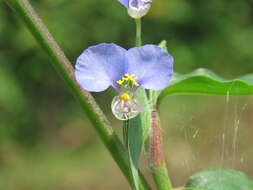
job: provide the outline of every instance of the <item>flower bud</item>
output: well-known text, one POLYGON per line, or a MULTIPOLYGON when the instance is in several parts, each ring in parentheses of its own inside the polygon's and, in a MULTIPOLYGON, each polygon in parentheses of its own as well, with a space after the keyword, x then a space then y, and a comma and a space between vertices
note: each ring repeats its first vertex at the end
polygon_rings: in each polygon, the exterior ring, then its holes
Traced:
POLYGON ((151 4, 153 0, 118 0, 119 2, 127 8, 128 12, 129 15, 133 18, 137 19, 142 17, 147 14, 151 6, 151 4))
POLYGON ((142 17, 147 14, 151 6, 151 1, 145 0, 130 0, 129 3, 128 14, 133 18, 137 19, 142 17))

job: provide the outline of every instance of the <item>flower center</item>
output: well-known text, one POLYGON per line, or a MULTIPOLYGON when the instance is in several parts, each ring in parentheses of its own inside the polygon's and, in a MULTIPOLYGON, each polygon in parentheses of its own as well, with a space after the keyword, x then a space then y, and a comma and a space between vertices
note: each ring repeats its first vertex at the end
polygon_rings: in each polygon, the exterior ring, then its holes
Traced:
POLYGON ((130 74, 132 75, 126 74, 121 78, 123 79, 118 80, 117 83, 123 90, 133 90, 131 89, 135 86, 137 87, 140 85, 136 82, 137 78, 135 76, 134 78, 135 74, 130 74))
POLYGON ((126 73, 121 79, 117 81, 117 83, 121 89, 119 95, 113 98, 112 105, 111 104, 113 114, 120 120, 125 120, 133 118, 139 114, 140 110, 140 105, 138 101, 134 96, 135 91, 134 87, 139 87, 139 85, 137 81, 136 83, 137 77, 136 79, 135 74, 131 74, 126 73))

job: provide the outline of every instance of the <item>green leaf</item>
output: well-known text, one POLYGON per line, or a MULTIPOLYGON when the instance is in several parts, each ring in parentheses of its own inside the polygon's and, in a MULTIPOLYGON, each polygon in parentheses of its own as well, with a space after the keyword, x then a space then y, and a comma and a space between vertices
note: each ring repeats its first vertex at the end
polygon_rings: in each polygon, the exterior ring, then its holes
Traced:
POLYGON ((206 69, 200 68, 188 74, 181 74, 175 73, 171 81, 169 86, 164 90, 162 92, 159 97, 160 101, 163 98, 168 95, 185 94, 194 94, 217 95, 249 95, 253 94, 253 74, 248 75, 238 78, 230 80, 227 80, 206 69))
POLYGON ((185 188, 183 189, 185 190, 189 190, 189 188, 195 190, 252 190, 253 188, 253 181, 246 176, 246 175, 241 172, 228 169, 211 169, 213 170, 209 170, 198 173, 192 176, 187 183, 185 188))
POLYGON ((151 114, 150 105, 148 104, 148 100, 144 89, 140 88, 139 88, 136 93, 136 98, 137 98, 141 105, 141 110, 140 114, 136 117, 130 120, 129 121, 129 139, 131 155, 134 160, 135 165, 138 166, 139 159, 142 151, 144 143, 148 136, 151 128, 151 114))
POLYGON ((141 105, 141 112, 137 118, 137 119, 139 118, 141 129, 142 137, 142 142, 144 145, 144 143, 148 137, 150 132, 151 126, 151 110, 150 106, 145 90, 141 88, 139 88, 136 93, 136 96, 141 105))
POLYGON ((130 168, 135 190, 139 190, 139 171, 138 173, 139 167, 139 160, 141 155, 143 144, 143 138, 141 121, 141 117, 137 117, 129 121, 129 125, 125 127, 127 127, 127 135, 125 138, 127 139, 126 144, 128 152, 129 162, 130 168))

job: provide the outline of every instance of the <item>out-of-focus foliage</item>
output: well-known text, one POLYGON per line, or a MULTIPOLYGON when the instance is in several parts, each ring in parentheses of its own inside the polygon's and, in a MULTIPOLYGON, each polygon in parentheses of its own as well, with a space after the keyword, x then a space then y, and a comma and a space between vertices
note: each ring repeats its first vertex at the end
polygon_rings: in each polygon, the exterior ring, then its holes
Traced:
MULTIPOLYGON (((14 178, 23 181, 22 172, 24 168, 29 172, 36 173, 36 167, 31 164, 29 169, 25 168, 31 156, 27 153, 19 153, 24 149, 28 151, 41 151, 40 155, 49 156, 51 161, 43 160, 41 175, 55 176, 44 171, 55 165, 55 156, 49 150, 47 154, 48 147, 63 148, 67 147, 67 151, 78 151, 93 143, 97 143, 94 132, 89 128, 89 123, 85 120, 85 116, 49 63, 48 58, 22 23, 1 0, 0 5, 0 167, 8 166, 6 170, 1 170, 0 173, 6 171, 6 178, 5 183, 14 178), (21 162, 16 162, 15 158, 20 158, 21 162)), ((165 38, 168 42, 168 49, 175 59, 175 71, 181 73, 189 72, 196 68, 203 67, 213 70, 221 76, 230 78, 253 72, 253 2, 249 0, 234 1, 218 0, 207 1, 199 0, 155 0, 150 12, 143 20, 143 42, 157 44, 165 38)), ((76 0, 72 1, 64 0, 30 0, 59 44, 74 65, 77 56, 88 46, 103 42, 114 42, 124 47, 129 48, 133 46, 135 33, 134 22, 128 17, 125 9, 115 0, 76 0)), ((105 94, 95 94, 98 101, 108 116, 112 118, 109 107, 113 92, 109 91, 105 94)), ((161 108, 171 109, 171 116, 163 118, 172 120, 177 112, 172 110, 184 101, 177 99, 173 104, 169 101, 161 108)), ((204 109, 194 98, 190 97, 188 103, 198 110, 206 110, 209 105, 209 99, 204 109)), ((76 159, 64 160, 64 155, 60 154, 60 166, 75 162, 76 159)), ((211 109, 210 114, 219 114, 220 107, 213 108, 214 103, 210 99, 211 109)), ((206 129, 212 131, 211 126, 206 125, 207 115, 199 120, 206 129)), ((178 180, 185 179, 185 174, 172 177, 176 184, 180 184, 178 180)), ((34 185, 24 185, 23 189, 39 189, 41 187, 34 185)), ((176 122, 164 120, 164 127, 170 126, 176 122)), ((42 189, 51 189, 43 183, 49 179, 41 179, 42 189)), ((33 162, 38 167, 41 160, 38 155, 33 162)), ((61 173, 70 171, 66 170, 55 170, 61 173)), ((14 186, 8 189, 22 189, 14 186)), ((64 188, 74 189, 71 185, 64 188)), ((75 184, 74 177, 70 184, 75 184)), ((245 119, 251 124, 251 119, 245 119)), ((114 120, 115 125, 120 124, 114 120)), ((218 127, 214 120, 214 126, 218 127)), ((181 118, 183 113, 179 113, 181 118)), ((172 146, 168 151, 172 151, 172 146)))
POLYGON ((185 186, 184 190, 189 190, 190 187, 194 190, 239 190, 237 189, 246 190, 251 190, 253 187, 253 181, 250 179, 244 174, 240 172, 228 169, 211 169, 213 170, 209 170, 202 172, 201 172, 192 176, 191 177, 187 183, 186 188, 185 186))

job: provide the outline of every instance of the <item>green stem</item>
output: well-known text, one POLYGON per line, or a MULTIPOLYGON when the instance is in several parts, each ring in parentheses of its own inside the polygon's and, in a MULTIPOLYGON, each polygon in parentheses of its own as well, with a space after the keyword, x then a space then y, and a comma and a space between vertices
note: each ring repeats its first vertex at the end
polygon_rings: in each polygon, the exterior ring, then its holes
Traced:
MULTIPOLYGON (((139 178, 141 174, 138 167, 138 163, 136 165, 136 161, 139 162, 137 161, 139 160, 135 160, 135 165, 132 157, 132 152, 131 148, 134 148, 132 147, 130 147, 130 138, 133 136, 129 136, 129 131, 131 127, 131 130, 133 126, 134 128, 138 127, 142 127, 140 115, 140 113, 137 117, 130 120, 127 120, 123 122, 123 137, 124 141, 128 154, 128 160, 130 167, 131 174, 132 180, 134 183, 134 184, 133 188, 136 190, 142 189, 139 182, 139 178)), ((136 46, 141 46, 141 19, 135 19, 136 23, 136 46)), ((144 94, 142 95, 146 96, 145 93, 145 91, 143 91, 144 94)), ((151 188, 146 188, 149 189, 151 188)), ((139 140, 141 140, 140 138, 139 140)))
POLYGON ((150 167, 152 174, 152 176, 156 185, 157 189, 158 190, 173 190, 173 189, 169 181, 168 182, 169 178, 167 170, 165 163, 164 165, 162 165, 150 167))
POLYGON ((136 42, 135 43, 137 47, 142 45, 141 34, 142 30, 141 29, 141 18, 137 19, 135 19, 136 25, 136 42))
MULTIPOLYGON (((127 154, 126 150, 113 130, 110 124, 99 107, 96 103, 91 94, 84 90, 79 87, 75 80, 74 74, 74 70, 71 64, 62 51, 44 24, 30 4, 27 0, 5 0, 7 4, 11 7, 17 12, 19 16, 25 23, 39 43, 51 59, 52 64, 64 80, 72 93, 76 98, 87 115, 105 145, 120 168, 124 174, 130 184, 133 186, 133 182, 131 176, 131 172, 129 164, 127 158, 127 154)), ((148 185, 144 178, 140 174, 140 184, 144 189, 148 189, 148 185)))
POLYGON ((164 156, 162 142, 162 138, 160 128, 160 121, 159 116, 156 110, 152 110, 152 126, 148 149, 149 165, 153 178, 156 184, 158 190, 172 190, 172 187, 168 173, 164 156))

